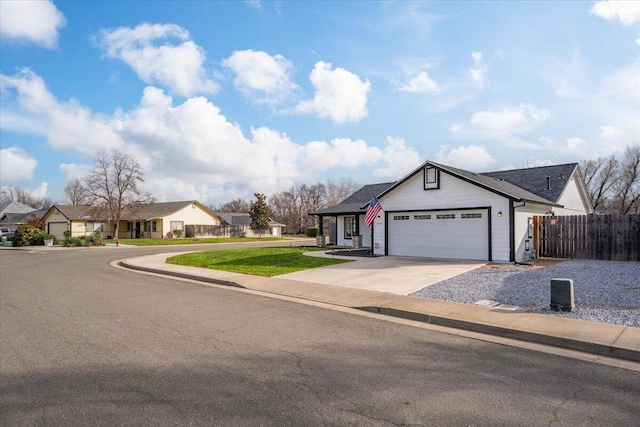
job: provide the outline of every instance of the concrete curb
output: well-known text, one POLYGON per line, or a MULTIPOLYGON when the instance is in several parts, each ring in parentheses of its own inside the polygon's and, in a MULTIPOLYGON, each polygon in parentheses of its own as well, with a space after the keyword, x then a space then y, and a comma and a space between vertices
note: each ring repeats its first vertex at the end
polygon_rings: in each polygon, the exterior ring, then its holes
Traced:
MULTIPOLYGON (((303 299, 374 313, 446 327, 464 330, 523 341, 579 351, 592 354, 639 362, 640 362, 640 350, 622 346, 612 345, 564 336, 560 336, 518 328, 511 328, 505 325, 499 325, 477 321, 472 321, 452 316, 451 317, 430 313, 393 307, 394 303, 384 306, 356 306, 346 303, 341 304, 334 302, 307 297, 303 299)), ((297 295, 260 289, 242 285, 234 281, 161 269, 141 266, 122 260, 117 262, 119 266, 133 270, 186 279, 230 287, 255 290, 266 293, 281 295, 287 295, 294 298, 301 298, 297 295)), ((622 337, 626 328, 637 329, 629 327, 622 327, 623 331, 618 338, 622 337)), ((635 334, 631 334, 634 340, 635 334)))
POLYGON ((133 270, 146 272, 163 275, 186 279, 193 280, 226 286, 246 289, 246 287, 234 282, 220 279, 204 277, 196 275, 192 275, 183 273, 156 269, 138 266, 130 264, 125 261, 118 261, 119 266, 133 270))
POLYGON ((425 323, 497 336, 574 350, 594 354, 640 362, 640 352, 625 348, 597 343, 533 332, 482 323, 450 318, 436 315, 409 311, 386 307, 351 307, 361 310, 425 323))

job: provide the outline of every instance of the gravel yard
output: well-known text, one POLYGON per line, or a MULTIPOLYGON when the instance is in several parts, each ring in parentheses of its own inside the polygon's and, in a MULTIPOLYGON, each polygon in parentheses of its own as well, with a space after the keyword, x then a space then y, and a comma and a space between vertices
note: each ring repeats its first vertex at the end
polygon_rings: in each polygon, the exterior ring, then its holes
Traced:
POLYGON ((504 304, 517 306, 520 311, 546 314, 621 325, 640 327, 640 262, 601 261, 591 260, 571 260, 543 268, 524 266, 495 266, 489 265, 432 285, 412 294, 414 296, 473 304, 482 300, 492 300, 504 304), (571 313, 557 312, 549 309, 551 278, 560 278, 573 279, 576 310, 571 313))

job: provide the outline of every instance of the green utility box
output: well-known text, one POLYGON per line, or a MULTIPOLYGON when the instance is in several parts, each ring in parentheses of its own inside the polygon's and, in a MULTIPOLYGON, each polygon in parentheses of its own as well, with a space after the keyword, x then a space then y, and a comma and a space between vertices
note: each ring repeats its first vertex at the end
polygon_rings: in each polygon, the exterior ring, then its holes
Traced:
POLYGON ((550 292, 550 309, 557 311, 562 311, 571 312, 575 310, 574 293, 574 283, 572 279, 555 278, 551 279, 550 292))

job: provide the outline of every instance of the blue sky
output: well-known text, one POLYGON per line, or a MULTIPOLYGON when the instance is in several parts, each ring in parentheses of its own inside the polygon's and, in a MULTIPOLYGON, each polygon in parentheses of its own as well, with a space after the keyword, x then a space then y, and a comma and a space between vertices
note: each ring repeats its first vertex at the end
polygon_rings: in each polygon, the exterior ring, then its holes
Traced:
POLYGON ((145 188, 161 201, 193 199, 216 204, 262 192, 268 195, 288 189, 292 184, 351 178, 361 184, 397 180, 427 159, 477 172, 570 162, 621 153, 627 145, 640 142, 640 1, 474 2, 359 2, 60 1, 0 1, 0 185, 17 186, 61 202, 65 183, 90 171, 94 154, 102 148, 116 148, 136 157, 146 172, 145 188))

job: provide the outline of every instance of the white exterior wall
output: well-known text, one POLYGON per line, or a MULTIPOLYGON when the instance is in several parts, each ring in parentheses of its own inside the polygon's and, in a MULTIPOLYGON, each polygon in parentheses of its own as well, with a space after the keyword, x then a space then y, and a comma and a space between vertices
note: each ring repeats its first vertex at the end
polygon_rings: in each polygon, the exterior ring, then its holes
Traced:
POLYGON ((563 205, 565 208, 554 208, 552 209, 556 215, 584 215, 588 213, 584 207, 588 204, 579 190, 575 176, 577 172, 574 173, 567 183, 565 188, 558 201, 558 204, 563 205))
MULTIPOLYGON (((352 238, 344 238, 344 217, 352 217, 355 215, 343 215, 337 217, 337 246, 352 246, 352 238)), ((359 234, 362 235, 362 247, 371 247, 371 228, 366 226, 365 222, 365 214, 363 213, 358 215, 359 229, 359 234)))
MULTIPOLYGON (((510 201, 506 198, 440 171, 440 189, 424 190, 424 177, 421 170, 401 185, 382 197, 380 201, 384 212, 415 210, 455 209, 466 208, 491 207, 491 220, 492 260, 500 262, 510 262, 509 224, 510 201), (499 212, 503 214, 498 218, 499 212)), ((385 215, 381 215, 381 219, 374 222, 374 254, 384 255, 385 249, 385 215)))
POLYGON ((189 205, 175 213, 162 218, 162 233, 165 234, 171 231, 170 226, 171 221, 182 221, 184 226, 191 225, 220 225, 220 222, 218 218, 212 216, 203 210, 197 205, 195 208, 189 205))

